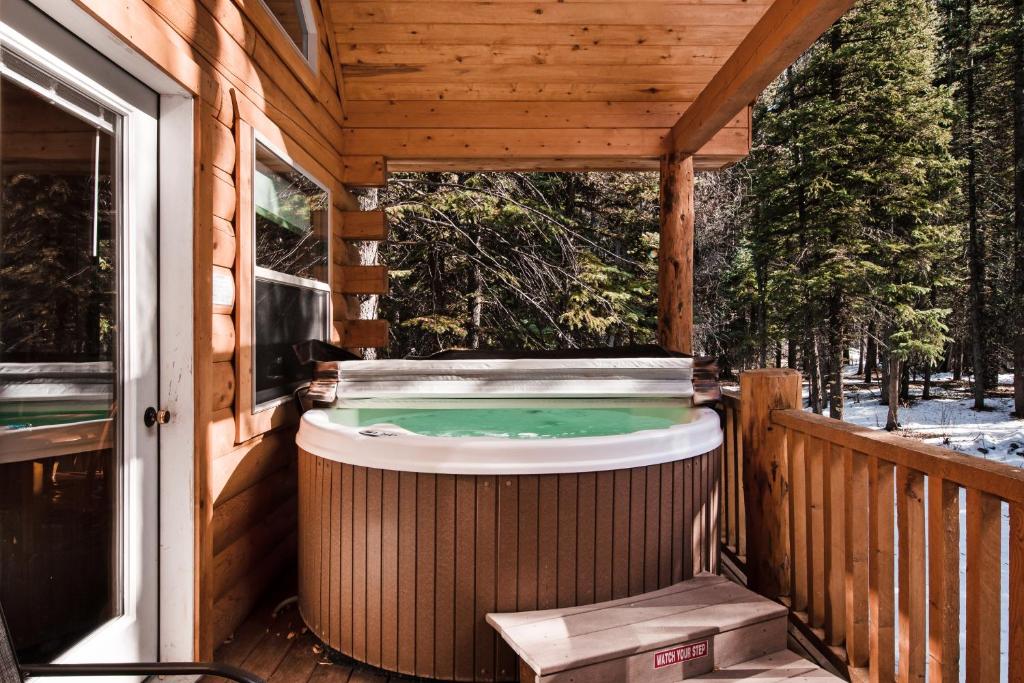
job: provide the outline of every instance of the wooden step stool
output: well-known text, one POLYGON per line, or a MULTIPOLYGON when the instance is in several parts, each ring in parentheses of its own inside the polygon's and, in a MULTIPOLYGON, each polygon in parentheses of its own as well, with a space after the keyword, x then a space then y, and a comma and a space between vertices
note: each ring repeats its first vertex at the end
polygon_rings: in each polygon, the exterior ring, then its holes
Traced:
POLYGON ((643 595, 580 607, 516 613, 487 614, 487 620, 520 657, 520 680, 535 683, 604 683, 681 681, 787 649, 787 609, 720 576, 702 573, 693 579, 643 595))

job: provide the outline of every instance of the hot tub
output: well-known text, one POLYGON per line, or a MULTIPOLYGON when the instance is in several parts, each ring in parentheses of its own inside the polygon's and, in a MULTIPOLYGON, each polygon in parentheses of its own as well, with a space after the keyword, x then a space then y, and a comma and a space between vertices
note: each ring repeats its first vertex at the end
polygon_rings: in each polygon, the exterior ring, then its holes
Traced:
POLYGON ((584 605, 659 589, 715 567, 717 552, 718 451, 723 439, 717 414, 678 398, 438 399, 432 397, 347 399, 332 409, 306 412, 299 431, 299 605, 307 625, 325 644, 351 657, 389 671, 458 681, 515 681, 518 675, 515 655, 483 620, 486 613, 584 605))

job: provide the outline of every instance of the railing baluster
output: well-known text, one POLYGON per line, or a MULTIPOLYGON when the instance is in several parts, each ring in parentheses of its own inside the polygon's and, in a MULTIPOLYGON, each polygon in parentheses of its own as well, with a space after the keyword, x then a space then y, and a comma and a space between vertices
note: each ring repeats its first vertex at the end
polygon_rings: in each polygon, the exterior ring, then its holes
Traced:
POLYGON ((926 599, 926 577, 924 495, 924 477, 920 472, 898 465, 896 473, 897 514, 899 538, 898 568, 899 622, 899 682, 924 681, 926 657, 925 643, 926 599))
POLYGON ((737 542, 736 549, 737 555, 745 561, 747 553, 747 528, 746 521, 744 483, 744 445, 742 435, 743 412, 741 403, 737 403, 735 414, 734 430, 735 440, 735 464, 736 498, 737 542))
POLYGON ((868 467, 867 458, 864 454, 843 448, 844 471, 846 482, 845 511, 846 565, 845 580, 846 642, 848 662, 851 667, 863 667, 867 665, 870 652, 868 638, 868 570, 869 534, 868 519, 864 512, 868 510, 868 467))
POLYGON ((825 538, 823 504, 823 450, 828 444, 815 437, 808 437, 806 442, 805 465, 807 492, 806 509, 808 537, 807 542, 807 569, 810 579, 807 599, 808 603, 808 621, 812 627, 823 627, 825 618, 825 589, 824 556, 825 538))
POLYGON ((735 456, 735 437, 734 432, 736 423, 733 403, 730 399, 723 397, 725 409, 725 418, 723 478, 726 488, 723 498, 725 539, 726 546, 735 550, 736 542, 734 493, 735 491, 735 474, 733 460, 735 456))
POLYGON ((998 498, 974 489, 967 489, 967 555, 966 578, 967 584, 966 645, 966 683, 986 683, 999 680, 1000 646, 1000 580, 999 569, 1000 547, 1000 513, 1001 503, 998 498))
POLYGON ((1009 577, 1009 647, 1008 654, 1009 666, 1008 679, 1009 683, 1024 683, 1024 503, 1010 503, 1009 562, 1010 566, 1009 577))
POLYGON ((823 451, 824 513, 825 542, 824 547, 824 569, 826 581, 825 620, 826 637, 829 644, 838 646, 843 644, 845 637, 845 599, 844 595, 846 562, 845 523, 845 503, 846 485, 844 473, 847 450, 825 442, 823 451))
POLYGON ((959 598, 959 540, 960 536, 959 505, 959 490, 956 485, 937 476, 929 476, 928 481, 928 537, 929 641, 928 654, 929 680, 935 683, 956 683, 959 679, 959 598))
POLYGON ((804 612, 807 608, 808 583, 807 578, 807 544, 805 454, 806 438, 804 434, 795 430, 787 430, 788 470, 790 485, 789 505, 790 509, 791 585, 791 609, 796 612, 804 612))
POLYGON ((894 554, 893 533, 893 465, 871 455, 869 469, 869 486, 871 551, 869 557, 869 596, 870 648, 872 655, 869 665, 869 679, 874 683, 885 683, 894 680, 894 575, 893 558, 894 554))

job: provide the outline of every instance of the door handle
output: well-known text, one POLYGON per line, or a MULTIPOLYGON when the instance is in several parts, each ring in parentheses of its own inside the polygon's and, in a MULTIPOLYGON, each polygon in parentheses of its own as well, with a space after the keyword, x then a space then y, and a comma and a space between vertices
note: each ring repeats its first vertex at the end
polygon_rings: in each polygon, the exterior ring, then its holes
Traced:
POLYGON ((163 425, 168 423, 171 418, 171 413, 165 409, 157 409, 154 407, 148 407, 144 414, 144 423, 147 428, 150 428, 158 424, 163 425))

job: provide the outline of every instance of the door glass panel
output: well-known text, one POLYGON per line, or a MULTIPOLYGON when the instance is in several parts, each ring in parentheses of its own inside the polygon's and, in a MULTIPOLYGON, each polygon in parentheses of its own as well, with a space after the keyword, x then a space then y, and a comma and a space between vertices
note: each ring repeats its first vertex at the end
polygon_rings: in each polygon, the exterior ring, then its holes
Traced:
POLYGON ((106 621, 122 613, 119 511, 121 459, 118 418, 119 358, 118 263, 120 219, 120 118, 95 102, 4 49, 0 87, 0 370, 0 597, 20 656, 26 661, 50 661, 106 621))

